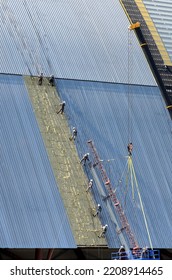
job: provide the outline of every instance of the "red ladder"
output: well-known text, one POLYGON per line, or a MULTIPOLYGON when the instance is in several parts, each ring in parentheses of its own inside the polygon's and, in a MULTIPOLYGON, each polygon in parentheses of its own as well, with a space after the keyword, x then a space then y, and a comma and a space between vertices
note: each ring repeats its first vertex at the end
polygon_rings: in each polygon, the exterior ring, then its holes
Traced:
POLYGON ((114 207, 118 214, 121 222, 122 228, 123 229, 125 230, 129 240, 131 247, 131 248, 135 249, 139 248, 138 243, 131 229, 127 219, 125 215, 121 205, 114 191, 113 190, 111 183, 104 168, 102 163, 100 159, 96 149, 92 140, 89 140, 88 143, 89 147, 90 147, 94 157, 95 165, 96 167, 97 165, 100 170, 101 176, 106 188, 113 203, 114 207))

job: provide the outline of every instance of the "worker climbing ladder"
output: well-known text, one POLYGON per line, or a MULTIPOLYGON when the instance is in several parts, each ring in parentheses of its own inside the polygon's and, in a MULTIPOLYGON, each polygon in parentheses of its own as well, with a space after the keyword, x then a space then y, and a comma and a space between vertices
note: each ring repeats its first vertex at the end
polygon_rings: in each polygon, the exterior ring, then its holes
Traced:
POLYGON ((94 144, 92 140, 90 140, 89 139, 88 144, 92 152, 94 160, 94 165, 98 167, 100 171, 102 179, 107 190, 108 190, 109 196, 111 199, 115 209, 117 212, 118 213, 121 224, 121 228, 125 231, 128 237, 130 243, 130 247, 134 249, 138 249, 139 247, 138 243, 131 229, 127 219, 125 215, 119 200, 118 199, 114 191, 113 190, 111 183, 103 166, 102 161, 101 161, 94 144))

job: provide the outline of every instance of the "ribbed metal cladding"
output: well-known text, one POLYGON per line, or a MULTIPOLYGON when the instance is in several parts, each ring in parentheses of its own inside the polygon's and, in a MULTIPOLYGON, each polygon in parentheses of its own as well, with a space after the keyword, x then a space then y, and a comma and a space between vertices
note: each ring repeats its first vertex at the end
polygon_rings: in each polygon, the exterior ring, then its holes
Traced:
POLYGON ((143 0, 143 2, 145 5, 153 21, 162 40, 170 57, 172 63, 172 1, 170 0, 164 0, 166 1, 160 0, 155 0, 157 1, 152 0, 146 1, 148 0, 143 0))
POLYGON ((0 248, 77 248, 75 243, 61 197, 59 193, 45 148, 24 83, 21 76, 0 75, 0 156, 1 160, 0 165, 0 248))
MULTIPOLYGON (((72 79, 91 80, 127 83, 128 77, 127 63, 128 47, 128 30, 129 22, 119 2, 111 0, 94 0, 79 0, 47 1, 37 0, 17 1, 10 0, 6 1, 1 1, 0 6, 1 15, 0 20, 1 25, 0 40, 1 47, 0 58, 1 63, 0 68, 0 73, 10 73, 31 74, 36 75, 41 71, 46 75, 54 74, 56 77, 72 79)), ((132 49, 133 47, 133 83, 138 84, 155 85, 154 79, 135 36, 133 36, 132 49)))
MULTIPOLYGON (((60 93, 61 99, 66 101, 66 111, 71 127, 76 126, 78 130, 78 140, 77 145, 79 156, 89 151, 87 140, 92 139, 102 160, 108 174, 112 183, 116 189, 116 194, 122 204, 132 229, 140 246, 150 246, 148 235, 145 225, 137 192, 134 186, 135 197, 133 202, 131 185, 126 183, 127 179, 126 169, 128 136, 128 122, 131 126, 133 147, 133 162, 146 216, 148 227, 152 242, 154 248, 170 248, 172 243, 172 229, 171 225, 172 209, 171 203, 172 199, 172 190, 171 186, 172 170, 172 140, 169 114, 167 112, 158 87, 136 86, 130 86, 119 84, 114 84, 90 82, 84 82, 64 80, 58 80, 58 90, 60 93), (132 111, 128 119, 128 108, 132 111), (108 159, 113 159, 107 163, 108 159), (128 101, 130 95, 130 104, 128 101)), ((116 232, 116 225, 112 217, 113 206, 109 211, 105 202, 103 202, 101 193, 99 189, 100 185, 93 188, 93 194, 97 203, 102 205, 101 223, 109 225, 107 235, 107 239, 109 247, 116 247, 120 245, 119 236, 116 232)), ((86 171, 89 176, 92 176, 87 167, 86 171)), ((104 186, 102 184, 102 190, 104 190, 104 186)))

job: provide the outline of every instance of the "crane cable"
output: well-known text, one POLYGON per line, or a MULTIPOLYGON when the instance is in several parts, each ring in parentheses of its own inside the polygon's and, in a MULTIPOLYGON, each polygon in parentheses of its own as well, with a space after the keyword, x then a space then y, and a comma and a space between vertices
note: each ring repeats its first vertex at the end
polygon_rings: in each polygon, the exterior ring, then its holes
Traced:
MULTIPOLYGON (((133 55, 132 48, 132 37, 130 36, 131 30, 132 29, 128 28, 128 143, 132 143, 132 93, 131 86, 132 76, 133 60, 132 53, 133 55)), ((128 180, 128 174, 130 174, 131 183, 132 189, 132 197, 134 202, 134 183, 135 183, 139 199, 141 208, 143 215, 145 225, 151 249, 153 249, 152 241, 151 238, 148 226, 146 215, 144 209, 140 192, 133 164, 132 160, 132 156, 129 156, 128 159, 127 182, 128 180)))
POLYGON ((132 94, 131 90, 132 74, 132 70, 133 66, 132 63, 133 59, 132 58, 133 54, 132 47, 132 37, 130 35, 132 30, 128 29, 128 72, 127 76, 128 82, 128 143, 132 142, 132 110, 132 94))

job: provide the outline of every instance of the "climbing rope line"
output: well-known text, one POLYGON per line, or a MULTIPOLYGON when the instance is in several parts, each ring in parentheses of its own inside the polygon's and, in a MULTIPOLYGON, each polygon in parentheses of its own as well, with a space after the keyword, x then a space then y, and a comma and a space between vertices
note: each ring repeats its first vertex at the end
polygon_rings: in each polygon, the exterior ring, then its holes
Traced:
MULTIPOLYGON (((73 103, 68 101, 70 100, 67 98, 67 108, 65 111, 65 115, 67 116, 69 129, 70 129, 70 133, 72 133, 72 127, 76 127, 78 131, 78 132, 75 142, 74 140, 74 144, 76 148, 79 159, 80 158, 87 152, 86 148, 87 148, 83 141, 82 142, 81 134, 85 135, 89 135, 88 131, 82 126, 81 118, 77 117, 72 117, 73 105, 73 103), (82 134, 80 128, 82 128, 82 134)), ((87 178, 89 179, 90 177, 88 164, 86 164, 83 169, 85 173, 87 178)), ((61 101, 64 100, 64 95, 59 89, 57 84, 57 89, 59 97, 60 97, 61 101)), ((69 139, 71 137, 70 135, 69 139)), ((89 138, 88 136, 87 139, 89 138)), ((72 98, 71 99, 72 101, 72 98)))
MULTIPOLYGON (((127 161, 125 165, 125 166, 121 175, 119 179, 118 180, 117 187, 116 185, 116 190, 118 190, 118 189, 122 183, 123 178, 126 172, 127 166, 127 161)), ((126 190, 124 192, 124 198, 125 196, 124 201, 124 213, 125 211, 126 201, 126 197, 128 190, 128 186, 126 183, 126 190)), ((121 197, 120 200, 122 201, 121 197)), ((120 191, 119 194, 120 196, 120 191)))
POLYGON ((134 191, 134 184, 136 187, 138 195, 141 208, 141 209, 143 216, 146 229, 150 245, 150 248, 153 249, 152 241, 151 238, 149 230, 146 216, 143 205, 141 196, 137 180, 134 167, 132 160, 132 158, 130 157, 128 157, 128 170, 130 171, 130 175, 132 187, 132 194, 134 191))
POLYGON ((132 196, 133 202, 135 200, 134 193, 134 182, 133 178, 132 165, 132 160, 130 156, 128 159, 128 171, 130 175, 131 186, 132 188, 132 196))
POLYGON ((127 179, 129 183, 129 179, 130 179, 132 188, 132 197, 134 208, 134 216, 135 222, 137 225, 138 221, 136 211, 136 203, 134 193, 134 187, 133 176, 131 168, 131 163, 132 161, 128 159, 127 162, 128 168, 127 179), (130 175, 130 178, 129 177, 130 175))
MULTIPOLYGON (((71 101, 70 103, 68 98, 66 104, 67 109, 66 107, 65 109, 65 115, 68 121, 70 132, 72 135, 72 127, 76 127, 78 130, 78 128, 80 124, 80 120, 78 117, 77 124, 76 126, 76 121, 73 120, 73 124, 72 121, 71 117, 72 115, 72 108, 73 110, 72 105, 73 105, 72 103, 72 99, 71 97, 71 101)), ((79 134, 78 132, 78 134, 75 141, 76 141, 75 146, 76 144, 78 154, 80 158, 83 154, 84 148, 81 141, 79 134)), ((66 97, 63 95, 65 95, 60 89, 58 85, 58 82, 56 82, 56 85, 57 93, 61 101, 64 100, 66 101, 64 97, 66 97)))
POLYGON ((128 143, 132 142, 132 92, 131 88, 133 67, 133 57, 132 42, 132 38, 131 31, 132 30, 128 29, 128 66, 127 76, 128 82, 128 143))

